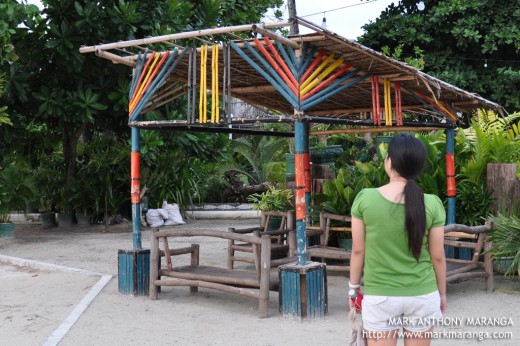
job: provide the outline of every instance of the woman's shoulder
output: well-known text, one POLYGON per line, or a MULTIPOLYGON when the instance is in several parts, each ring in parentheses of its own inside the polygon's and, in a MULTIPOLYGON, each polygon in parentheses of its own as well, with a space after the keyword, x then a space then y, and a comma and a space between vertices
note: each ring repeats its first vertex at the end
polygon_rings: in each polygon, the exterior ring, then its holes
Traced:
POLYGON ((431 212, 443 213, 445 212, 445 208, 442 201, 441 200, 437 195, 429 194, 424 194, 424 200, 426 209, 430 211, 431 212))
POLYGON ((425 192, 424 196, 425 204, 441 204, 442 206, 442 202, 438 196, 433 194, 426 194, 425 192))
POLYGON ((370 196, 378 193, 378 192, 377 188, 363 188, 358 194, 358 196, 370 196))

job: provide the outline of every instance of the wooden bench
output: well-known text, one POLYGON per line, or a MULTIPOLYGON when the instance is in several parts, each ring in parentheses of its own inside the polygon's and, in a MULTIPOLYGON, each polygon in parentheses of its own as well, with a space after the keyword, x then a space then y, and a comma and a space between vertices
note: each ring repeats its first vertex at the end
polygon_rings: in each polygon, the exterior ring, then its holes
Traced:
POLYGON ((276 273, 271 274, 271 236, 266 234, 261 236, 244 235, 224 231, 212 230, 161 230, 153 229, 151 233, 150 276, 150 286, 149 295, 152 300, 158 299, 159 286, 190 286, 190 292, 197 292, 198 287, 209 288, 232 293, 239 294, 258 299, 259 303, 259 313, 262 318, 267 317, 268 313, 269 291, 278 291, 279 282, 276 273), (204 266, 199 264, 199 247, 196 243, 188 247, 169 249, 168 238, 187 237, 195 237, 193 236, 213 237, 244 242, 252 245, 254 255, 254 270, 241 270, 222 268, 211 266, 204 266), (184 254, 191 254, 191 264, 186 266, 173 266, 172 257, 184 254), (162 265, 160 257, 166 257, 166 266, 162 265), (164 245, 160 250, 160 243, 164 245))
POLYGON ((487 252, 493 244, 487 240, 488 237, 486 233, 492 229, 492 224, 486 223, 485 225, 477 226, 469 226, 458 224, 454 224, 446 225, 444 230, 445 234, 445 239, 444 244, 450 246, 469 249, 473 250, 473 255, 471 260, 446 258, 447 266, 446 278, 448 283, 449 282, 472 278, 481 277, 485 278, 485 282, 486 290, 490 291, 494 291, 493 267, 491 257, 487 252), (481 255, 483 255, 483 261, 479 260, 481 255))
MULTIPOLYGON (((321 258, 322 263, 324 263, 326 259, 343 260, 350 260, 351 254, 351 250, 335 247, 328 246, 328 241, 331 231, 342 232, 351 232, 351 227, 337 227, 331 226, 331 221, 350 222, 352 218, 349 216, 320 212, 320 227, 310 226, 306 228, 306 236, 320 235, 320 244, 308 247, 307 250, 307 256, 310 258, 314 257, 317 258, 321 258)), ((327 264, 326 267, 327 271, 336 272, 350 272, 350 265, 337 265, 327 264)))
MULTIPOLYGON (((272 241, 271 247, 272 267, 288 262, 284 258, 289 257, 296 245, 295 236, 295 224, 293 212, 270 211, 261 211, 260 226, 251 228, 239 229, 232 227, 228 228, 228 232, 240 234, 250 234, 257 237, 266 234, 271 236, 272 241), (280 218, 280 224, 276 230, 269 230, 269 222, 274 218, 280 218), (281 261, 277 261, 274 259, 281 259, 281 261)), ((253 245, 247 242, 240 242, 233 239, 228 239, 228 252, 227 265, 228 269, 234 269, 234 262, 244 262, 253 264, 255 260, 253 255, 253 245), (241 252, 245 254, 239 256, 235 252, 241 252)))
MULTIPOLYGON (((445 234, 445 245, 461 248, 472 249, 473 255, 471 260, 454 259, 446 258, 447 270, 446 277, 448 282, 471 278, 481 277, 485 278, 486 291, 494 290, 493 269, 491 255, 487 252, 492 244, 488 241, 486 232, 492 230, 492 225, 488 224, 481 226, 469 226, 458 224, 446 225, 444 230, 445 234), (480 261, 480 255, 483 255, 483 261, 480 261)), ((330 226, 331 220, 343 221, 348 222, 352 219, 348 216, 326 213, 322 212, 320 215, 320 227, 307 227, 307 236, 320 234, 320 245, 311 246, 307 250, 309 258, 314 257, 321 258, 323 263, 325 259, 346 260, 350 260, 351 254, 350 250, 328 246, 327 243, 329 237, 330 231, 351 232, 351 227, 334 227, 330 226)), ((350 265, 326 265, 327 271, 346 272, 350 271, 350 265)))

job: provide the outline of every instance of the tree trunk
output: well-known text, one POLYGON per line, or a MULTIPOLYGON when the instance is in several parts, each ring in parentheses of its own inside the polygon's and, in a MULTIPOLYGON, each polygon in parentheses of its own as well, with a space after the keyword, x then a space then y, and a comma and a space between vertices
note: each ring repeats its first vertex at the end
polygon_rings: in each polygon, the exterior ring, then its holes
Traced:
POLYGON ((517 165, 513 163, 512 164, 504 163, 487 164, 487 182, 488 190, 491 192, 493 200, 493 213, 496 215, 498 211, 505 213, 509 213, 518 195, 518 189, 519 181, 516 177, 517 165))
POLYGON ((63 132, 63 157, 65 166, 66 178, 65 183, 69 188, 73 180, 76 176, 76 171, 77 151, 77 147, 78 141, 84 132, 87 126, 87 122, 81 123, 81 125, 74 134, 74 127, 70 124, 65 124, 63 132))

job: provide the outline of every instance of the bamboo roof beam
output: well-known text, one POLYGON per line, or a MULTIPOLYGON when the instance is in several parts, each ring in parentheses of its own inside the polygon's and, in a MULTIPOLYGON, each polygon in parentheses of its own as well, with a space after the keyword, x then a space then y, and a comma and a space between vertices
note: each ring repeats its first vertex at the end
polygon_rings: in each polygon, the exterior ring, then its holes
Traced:
POLYGON ((277 41, 281 43, 291 47, 295 49, 299 49, 301 48, 300 44, 297 43, 280 35, 278 35, 270 31, 263 28, 256 26, 258 25, 253 25, 253 31, 257 32, 263 35, 264 36, 277 41))
MULTIPOLYGON (((337 114, 344 113, 342 114, 353 113, 357 113, 372 112, 373 108, 369 107, 371 108, 364 108, 342 109, 338 109, 322 111, 314 111, 308 112, 308 114, 317 115, 327 115, 333 113, 337 114)), ((421 104, 420 105, 416 105, 404 106, 401 108, 404 110, 416 110, 423 109, 425 105, 421 104)), ((385 110, 382 106, 381 111, 385 110)))
POLYGON ((369 128, 359 128, 339 129, 331 130, 315 131, 311 131, 310 134, 314 136, 336 134, 348 134, 371 133, 394 132, 406 132, 429 131, 446 130, 442 127, 422 127, 400 126, 383 126, 385 127, 369 128))
POLYGON ((261 92, 264 91, 276 91, 276 88, 270 84, 266 84, 268 85, 249 86, 245 87, 236 87, 231 89, 232 92, 239 93, 261 92))
POLYGON ((126 65, 131 67, 135 67, 135 62, 130 60, 126 57, 122 57, 118 55, 104 51, 96 51, 96 56, 112 61, 112 63, 117 64, 121 64, 126 65))
MULTIPOLYGON (((225 27, 208 29, 178 33, 132 40, 89 46, 84 46, 79 49, 80 53, 94 52, 100 50, 108 50, 118 48, 129 47, 139 45, 145 45, 180 39, 191 38, 202 36, 228 33, 246 31, 252 31, 252 29, 255 24, 249 24, 247 25, 242 25, 225 27)), ((284 21, 286 22, 259 24, 265 28, 278 28, 292 25, 292 21, 284 21)))

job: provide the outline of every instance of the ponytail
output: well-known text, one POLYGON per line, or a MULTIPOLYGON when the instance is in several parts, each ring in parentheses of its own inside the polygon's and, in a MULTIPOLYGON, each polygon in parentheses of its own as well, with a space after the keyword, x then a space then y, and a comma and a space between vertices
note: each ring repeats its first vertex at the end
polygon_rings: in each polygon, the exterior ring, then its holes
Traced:
POLYGON ((423 240, 426 230, 426 217, 423 191, 416 183, 414 179, 408 179, 404 188, 405 208, 405 222, 408 239, 408 246, 412 254, 418 262, 421 254, 423 240))
POLYGON ((415 137, 406 133, 394 137, 390 142, 388 148, 388 155, 391 159, 393 169, 402 177, 407 179, 403 194, 405 199, 405 223, 409 249, 416 260, 419 261, 424 237, 426 232, 426 215, 423 190, 415 183, 415 178, 422 173, 426 160, 426 150, 423 143, 415 137))

